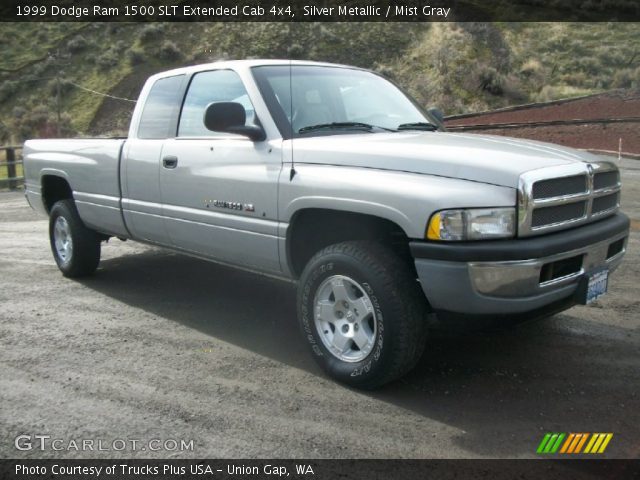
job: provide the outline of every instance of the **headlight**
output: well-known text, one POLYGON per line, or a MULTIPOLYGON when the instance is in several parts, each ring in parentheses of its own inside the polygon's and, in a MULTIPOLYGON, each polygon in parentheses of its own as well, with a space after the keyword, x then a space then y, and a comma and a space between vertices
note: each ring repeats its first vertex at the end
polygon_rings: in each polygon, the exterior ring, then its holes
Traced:
POLYGON ((428 240, 459 241, 506 238, 515 236, 515 208, 505 208, 460 209, 450 210, 444 210, 433 214, 429 222, 426 235, 428 240))

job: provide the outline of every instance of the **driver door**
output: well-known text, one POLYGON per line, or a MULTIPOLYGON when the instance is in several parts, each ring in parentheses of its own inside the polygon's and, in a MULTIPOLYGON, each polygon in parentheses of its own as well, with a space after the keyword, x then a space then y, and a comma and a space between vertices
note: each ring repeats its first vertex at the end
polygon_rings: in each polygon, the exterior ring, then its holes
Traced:
POLYGON ((214 102, 238 102, 245 107, 248 125, 255 121, 253 107, 240 77, 233 70, 216 70, 196 73, 190 81, 180 117, 177 137, 164 142, 160 171, 160 186, 166 230, 174 247, 217 260, 269 272, 280 272, 278 249, 277 194, 278 177, 282 167, 280 152, 267 142, 255 142, 243 136, 209 131, 204 127, 203 118, 206 106, 214 102))

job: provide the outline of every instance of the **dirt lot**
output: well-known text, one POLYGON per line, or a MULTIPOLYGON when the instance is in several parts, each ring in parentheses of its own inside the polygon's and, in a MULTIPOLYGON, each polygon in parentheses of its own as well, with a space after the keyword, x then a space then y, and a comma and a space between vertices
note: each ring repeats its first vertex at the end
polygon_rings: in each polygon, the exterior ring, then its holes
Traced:
MULTIPOLYGON (((640 90, 631 89, 612 91, 597 95, 536 105, 527 105, 489 112, 457 116, 447 120, 446 125, 450 127, 465 125, 475 125, 499 123, 522 123, 569 120, 612 119, 637 118, 640 111, 640 90)), ((619 148, 635 157, 640 157, 640 122, 560 125, 532 127, 524 127, 486 130, 481 128, 472 131, 479 133, 484 133, 531 139, 561 144, 570 147, 618 152, 619 148)))
POLYGON ((637 457, 640 453, 640 233, 640 161, 623 161, 624 209, 634 220, 627 259, 611 280, 610 293, 595 306, 577 307, 539 323, 524 325, 502 333, 433 336, 419 365, 408 377, 372 394, 340 387, 322 375, 301 343, 296 324, 294 291, 291 284, 210 264, 130 242, 111 241, 103 250, 103 262, 96 276, 80 282, 63 279, 54 264, 47 243, 47 221, 31 212, 20 193, 0 193, 0 299, 0 457, 109 457, 369 457, 531 457, 545 432, 614 432, 606 457, 637 457), (192 451, 89 451, 15 450, 14 438, 21 434, 45 434, 67 443, 91 438, 111 448, 115 439, 194 441, 192 451))

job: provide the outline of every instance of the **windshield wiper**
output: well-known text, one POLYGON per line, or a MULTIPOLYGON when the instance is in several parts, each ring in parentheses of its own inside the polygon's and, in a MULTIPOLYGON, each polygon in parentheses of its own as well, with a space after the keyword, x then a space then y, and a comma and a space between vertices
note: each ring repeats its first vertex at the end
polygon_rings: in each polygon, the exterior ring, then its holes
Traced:
POLYGON ((309 132, 320 130, 343 129, 359 129, 363 130, 370 131, 374 129, 381 129, 389 131, 393 130, 386 128, 359 122, 331 122, 333 123, 328 123, 306 126, 299 129, 298 132, 303 134, 309 132))
POLYGON ((431 123, 425 122, 415 122, 413 123, 408 123, 400 124, 397 128, 398 131, 405 130, 413 130, 430 131, 434 131, 438 130, 438 126, 431 123))

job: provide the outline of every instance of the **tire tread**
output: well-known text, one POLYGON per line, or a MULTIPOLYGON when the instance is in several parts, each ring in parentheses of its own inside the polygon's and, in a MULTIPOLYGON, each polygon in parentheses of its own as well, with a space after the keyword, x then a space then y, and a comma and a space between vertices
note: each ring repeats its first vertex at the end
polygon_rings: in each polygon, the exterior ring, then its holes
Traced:
POLYGON ((77 209, 73 200, 67 199, 56 202, 51 210, 50 217, 50 236, 51 246, 54 258, 64 276, 70 278, 77 278, 93 274, 99 265, 101 250, 101 240, 98 234, 94 231, 86 227, 79 216, 77 209), (59 216, 64 216, 70 225, 73 244, 73 252, 71 260, 67 267, 62 266, 58 261, 53 240, 53 226, 55 219, 59 216))
MULTIPOLYGON (((394 317, 394 337, 392 342, 391 362, 384 370, 384 374, 356 385, 360 388, 369 389, 377 388, 403 376, 415 366, 424 350, 427 333, 426 315, 428 308, 426 300, 409 266, 387 246, 371 240, 357 240, 330 245, 315 254, 307 265, 312 265, 328 255, 338 254, 352 257, 357 262, 368 266, 379 279, 383 289, 391 295, 398 298, 404 310, 394 317)), ((303 272, 301 283, 303 283, 307 272, 303 272)))

